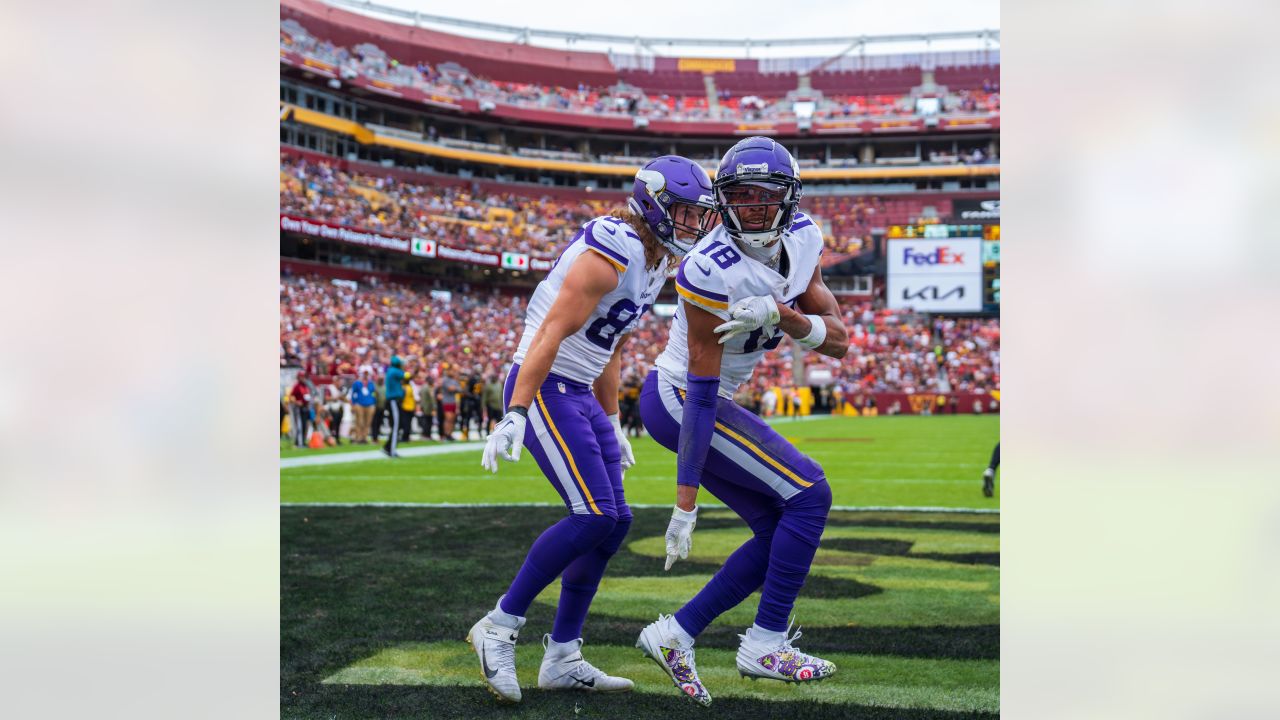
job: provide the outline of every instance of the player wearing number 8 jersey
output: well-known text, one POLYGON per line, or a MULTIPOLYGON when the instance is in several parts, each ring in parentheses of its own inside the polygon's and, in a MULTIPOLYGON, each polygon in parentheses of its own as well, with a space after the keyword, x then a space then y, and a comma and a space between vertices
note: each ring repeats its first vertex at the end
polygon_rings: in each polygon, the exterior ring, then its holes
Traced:
POLYGON ((522 445, 528 449, 570 512, 540 535, 498 605, 474 625, 468 637, 479 657, 487 686, 503 701, 520 701, 513 649, 530 603, 557 577, 561 577, 560 599, 552 632, 544 638, 545 655, 539 675, 539 688, 596 691, 630 691, 632 681, 604 674, 583 659, 581 634, 586 615, 609 559, 616 553, 632 523, 623 490, 622 472, 635 462, 618 418, 618 390, 622 347, 667 278, 673 260, 683 255, 705 232, 715 217, 710 178, 702 168, 685 158, 664 155, 638 171, 627 211, 589 221, 572 239, 530 299, 524 332, 503 392, 506 413, 487 440, 481 465, 496 473, 499 459, 518 461, 522 445))
POLYGON ((758 361, 787 335, 803 347, 836 358, 844 357, 849 345, 836 300, 822 281, 819 262, 824 240, 814 222, 798 211, 801 186, 797 165, 788 151, 770 138, 757 137, 740 141, 723 157, 713 186, 722 222, 685 256, 675 277, 680 301, 667 344, 641 391, 641 416, 654 440, 677 453, 677 500, 666 536, 668 568, 691 551, 699 485, 705 487, 746 521, 754 535, 731 555, 704 588, 673 616, 663 616, 643 630, 637 644, 694 700, 709 705, 711 697, 696 674, 693 640, 717 617, 761 589, 761 598, 754 624, 742 635, 736 663, 743 676, 798 682, 824 679, 836 671, 834 664, 795 649, 788 620, 819 543, 832 498, 822 468, 732 398, 739 385, 749 379, 758 361))

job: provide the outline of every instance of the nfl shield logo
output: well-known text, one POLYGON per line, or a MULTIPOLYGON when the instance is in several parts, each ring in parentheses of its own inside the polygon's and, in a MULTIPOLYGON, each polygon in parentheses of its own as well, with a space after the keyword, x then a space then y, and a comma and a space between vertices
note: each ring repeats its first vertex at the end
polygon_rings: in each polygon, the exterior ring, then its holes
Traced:
POLYGON ((557 387, 560 393, 564 394, 566 391, 566 387, 565 383, 561 382, 557 382, 557 387))

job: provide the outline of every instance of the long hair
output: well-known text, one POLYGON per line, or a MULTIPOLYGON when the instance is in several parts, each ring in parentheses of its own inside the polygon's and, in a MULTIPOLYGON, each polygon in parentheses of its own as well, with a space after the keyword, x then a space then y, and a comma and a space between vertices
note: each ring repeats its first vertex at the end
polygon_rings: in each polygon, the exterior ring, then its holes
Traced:
POLYGON ((611 215, 622 220, 635 229, 639 236, 645 249, 645 259, 646 269, 652 270, 658 268, 662 262, 666 262, 668 272, 678 264, 679 259, 665 248, 654 235, 647 222, 641 217, 628 209, 617 209, 611 215))

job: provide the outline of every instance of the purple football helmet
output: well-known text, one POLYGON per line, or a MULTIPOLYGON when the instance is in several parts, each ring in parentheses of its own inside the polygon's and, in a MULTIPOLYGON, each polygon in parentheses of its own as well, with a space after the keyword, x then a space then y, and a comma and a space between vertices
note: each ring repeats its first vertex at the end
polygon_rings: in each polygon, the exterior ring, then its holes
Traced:
POLYGON ((742 140, 729 149, 720 163, 713 186, 718 211, 727 232, 737 242, 754 247, 764 247, 779 238, 792 223, 802 192, 798 165, 792 155, 780 144, 770 138, 757 136, 742 140))
POLYGON ((683 257, 714 225, 716 214, 711 180, 706 171, 696 163, 684 157, 669 155, 653 159, 637 172, 628 206, 635 213, 643 218, 657 239, 676 257, 683 257), (691 236, 693 240, 682 240, 676 231, 682 231, 691 236))

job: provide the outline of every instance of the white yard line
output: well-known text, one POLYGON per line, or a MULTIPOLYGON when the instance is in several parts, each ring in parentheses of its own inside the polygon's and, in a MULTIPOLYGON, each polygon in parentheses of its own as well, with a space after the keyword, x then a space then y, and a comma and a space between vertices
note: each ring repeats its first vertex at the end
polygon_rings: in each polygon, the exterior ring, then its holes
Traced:
MULTIPOLYGON (((373 461, 374 460, 393 461, 379 450, 327 454, 303 457, 285 458, 280 460, 280 469, 373 461)), ((404 458, 430 456, 469 451, 479 452, 484 446, 484 442, 458 442, 441 445, 399 449, 398 453, 404 458)))

